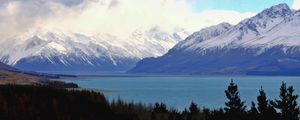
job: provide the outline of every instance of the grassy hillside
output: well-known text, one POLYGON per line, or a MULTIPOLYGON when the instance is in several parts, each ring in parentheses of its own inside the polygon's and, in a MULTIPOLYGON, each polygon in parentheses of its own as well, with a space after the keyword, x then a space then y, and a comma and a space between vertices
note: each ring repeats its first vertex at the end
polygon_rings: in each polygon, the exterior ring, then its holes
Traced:
POLYGON ((25 73, 13 72, 4 70, 0 70, 0 85, 14 84, 15 85, 47 85, 59 88, 76 88, 79 86, 77 85, 72 83, 68 83, 57 81, 49 80, 49 79, 38 76, 26 74, 25 73))

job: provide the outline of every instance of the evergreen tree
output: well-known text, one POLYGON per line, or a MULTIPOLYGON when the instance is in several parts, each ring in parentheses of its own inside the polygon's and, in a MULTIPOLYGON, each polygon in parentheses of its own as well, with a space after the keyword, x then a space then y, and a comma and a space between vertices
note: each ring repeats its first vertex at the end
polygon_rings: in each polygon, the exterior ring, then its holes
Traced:
POLYGON ((266 111, 268 111, 266 115, 266 117, 267 115, 266 120, 279 120, 279 116, 276 110, 273 105, 269 104, 268 106, 268 110, 266 111))
POLYGON ((287 88, 285 83, 283 82, 280 88, 280 100, 275 99, 277 100, 271 102, 272 105, 281 111, 281 115, 279 116, 281 116, 283 120, 288 120, 286 119, 288 110, 287 111, 288 107, 287 102, 288 101, 287 92, 287 88))
POLYGON ((289 99, 288 102, 288 119, 291 120, 299 120, 300 110, 300 109, 297 105, 297 98, 300 96, 292 94, 294 93, 294 89, 291 85, 290 87, 288 87, 287 91, 288 91, 287 95, 289 99))
POLYGON ((223 109, 220 108, 219 110, 212 110, 210 114, 211 114, 210 118, 207 120, 229 120, 225 118, 225 114, 223 109))
POLYGON ((261 86, 261 89, 259 91, 259 96, 257 97, 258 107, 259 116, 259 120, 271 120, 269 119, 273 120, 276 119, 276 111, 272 105, 270 105, 268 100, 267 99, 266 94, 261 86))
POLYGON ((277 99, 271 103, 275 106, 275 107, 281 111, 280 118, 283 120, 299 120, 299 117, 298 119, 300 112, 299 107, 297 107, 297 101, 298 95, 294 95, 293 92, 294 92, 294 88, 291 86, 287 88, 286 83, 283 82, 280 89, 280 98, 279 100, 277 99))
POLYGON ((160 113, 167 113, 168 111, 166 105, 163 103, 155 103, 153 110, 153 112, 160 113))
POLYGON ((226 91, 225 92, 226 96, 228 100, 229 101, 225 103, 226 107, 224 109, 227 116, 232 120, 243 120, 244 115, 245 117, 245 112, 246 106, 244 104, 246 103, 243 101, 241 101, 238 90, 238 86, 231 80, 231 82, 226 91))
POLYGON ((196 103, 192 102, 189 108, 189 116, 188 114, 187 120, 199 120, 200 118, 200 113, 199 115, 200 111, 196 103))
POLYGON ((262 87, 261 88, 259 91, 259 96, 257 98, 258 106, 258 110, 260 114, 260 116, 264 116, 265 113, 266 115, 268 108, 268 101, 265 93, 262 87))
POLYGON ((259 116, 257 115, 259 114, 254 102, 252 102, 250 111, 248 111, 248 120, 258 120, 259 116))
POLYGON ((169 112, 165 104, 163 103, 155 103, 152 114, 151 115, 151 119, 154 120, 168 120, 169 118, 169 112))
POLYGON ((192 102, 189 108, 191 114, 196 114, 200 112, 200 111, 196 103, 192 102))

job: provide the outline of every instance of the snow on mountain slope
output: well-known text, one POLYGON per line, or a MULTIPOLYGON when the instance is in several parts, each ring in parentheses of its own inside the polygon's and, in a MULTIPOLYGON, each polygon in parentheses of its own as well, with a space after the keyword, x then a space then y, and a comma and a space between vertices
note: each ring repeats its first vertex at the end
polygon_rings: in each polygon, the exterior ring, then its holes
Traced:
POLYGON ((266 9, 252 18, 246 19, 234 26, 229 25, 225 23, 207 28, 194 33, 185 40, 180 42, 176 45, 165 55, 157 58, 147 58, 137 63, 136 67, 129 71, 135 73, 175 73, 198 74, 283 74, 288 75, 300 74, 300 11, 291 10, 286 4, 279 4, 266 9))
MULTIPOLYGON (((261 45, 265 46, 268 41, 270 41, 269 36, 265 36, 268 35, 273 36, 275 35, 269 35, 276 30, 275 29, 275 28, 280 29, 279 25, 286 27, 286 20, 292 17, 295 13, 285 4, 280 4, 275 6, 274 6, 263 11, 257 15, 249 19, 244 20, 242 21, 237 25, 233 27, 225 33, 216 37, 210 39, 210 38, 202 42, 189 46, 188 50, 192 50, 195 48, 208 49, 212 48, 213 50, 216 46, 217 48, 230 47, 258 47, 257 45, 261 46, 261 45), (261 38, 266 38, 264 39, 261 38)), ((285 31, 281 30, 280 30, 284 34, 288 34, 287 31, 292 31, 290 30, 285 31)), ((184 42, 183 47, 185 44, 189 44, 184 42)), ((177 47, 181 47, 183 46, 179 46, 177 47)))
POLYGON ((168 51, 172 47, 187 36, 187 33, 182 30, 178 30, 171 34, 161 31, 157 26, 149 30, 137 30, 127 38, 119 38, 115 36, 101 33, 91 36, 76 33, 50 32, 42 32, 40 31, 33 34, 25 34, 6 41, 1 43, 0 48, 0 55, 1 61, 8 64, 24 70, 54 72, 54 71, 61 72, 83 71, 86 72, 116 72, 125 71, 134 66, 137 61, 145 57, 154 57, 162 55, 168 51))
POLYGON ((194 33, 186 38, 187 39, 183 41, 185 42, 179 42, 174 49, 180 48, 180 49, 184 48, 191 49, 190 47, 195 45, 200 44, 205 41, 216 37, 226 32, 231 29, 232 29, 233 26, 227 23, 221 23, 221 24, 214 26, 210 26, 212 27, 205 28, 199 31, 194 33))

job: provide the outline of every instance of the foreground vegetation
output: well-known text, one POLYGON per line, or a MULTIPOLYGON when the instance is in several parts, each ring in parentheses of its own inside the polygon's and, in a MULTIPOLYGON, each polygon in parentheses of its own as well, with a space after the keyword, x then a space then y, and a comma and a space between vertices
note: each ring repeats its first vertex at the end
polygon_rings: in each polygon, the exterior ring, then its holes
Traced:
POLYGON ((256 105, 253 101, 251 107, 245 106, 245 102, 240 99, 237 85, 231 82, 226 91, 225 89, 225 94, 228 99, 225 104, 226 107, 214 110, 212 110, 205 108, 200 109, 197 104, 192 102, 188 109, 182 111, 178 111, 175 109, 167 109, 166 105, 162 103, 157 103, 147 106, 142 104, 126 103, 121 100, 110 102, 108 102, 102 94, 91 91, 82 91, 59 89, 47 86, 26 86, 4 85, 0 86, 0 119, 3 120, 299 120, 298 118, 300 111, 296 101, 299 95, 294 95, 294 88, 283 83, 280 88, 279 99, 269 101, 262 87, 258 92, 259 94, 257 98, 256 105))

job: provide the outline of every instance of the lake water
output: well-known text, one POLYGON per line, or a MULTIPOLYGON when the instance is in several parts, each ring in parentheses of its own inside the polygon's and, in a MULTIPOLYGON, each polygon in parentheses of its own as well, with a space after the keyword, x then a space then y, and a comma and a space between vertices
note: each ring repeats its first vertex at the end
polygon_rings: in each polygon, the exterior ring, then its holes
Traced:
MULTIPOLYGON (((209 76, 199 76, 171 77, 166 77, 90 77, 80 78, 79 80, 75 80, 69 81, 79 84, 79 86, 85 88, 100 89, 107 92, 102 93, 110 100, 116 99, 119 97, 124 100, 130 102, 141 102, 147 104, 152 104, 156 102, 161 102, 165 103, 169 107, 173 107, 182 110, 190 105, 192 101, 196 102, 200 107, 216 108, 223 107, 226 100, 225 96, 224 91, 229 84, 231 79, 237 84, 240 92, 241 99, 246 101, 247 105, 250 105, 251 101, 255 101, 258 94, 258 91, 262 85, 267 95, 270 99, 278 98, 280 86, 283 80, 289 85, 293 85, 296 90, 296 94, 299 94, 300 88, 300 77, 289 77, 281 76, 283 77, 255 76, 219 76, 215 77, 209 76)), ((299 98, 297 102, 300 102, 299 98)))

